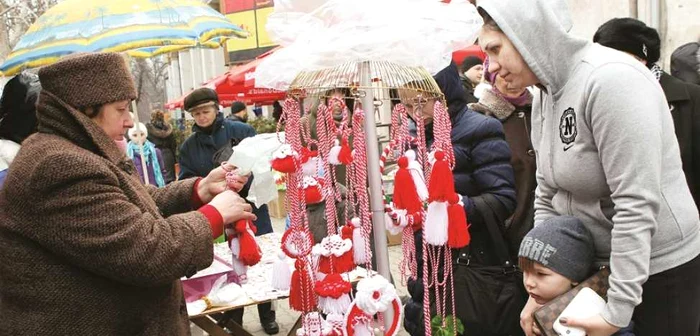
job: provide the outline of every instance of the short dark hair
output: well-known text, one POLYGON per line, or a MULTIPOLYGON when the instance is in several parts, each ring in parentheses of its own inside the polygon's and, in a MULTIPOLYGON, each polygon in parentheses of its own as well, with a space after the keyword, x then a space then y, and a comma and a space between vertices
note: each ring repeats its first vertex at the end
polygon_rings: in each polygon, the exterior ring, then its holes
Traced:
POLYGON ((481 16, 484 22, 483 27, 486 28, 493 30, 493 31, 502 32, 501 28, 499 26, 495 21, 483 8, 479 7, 478 8, 478 12, 481 16))

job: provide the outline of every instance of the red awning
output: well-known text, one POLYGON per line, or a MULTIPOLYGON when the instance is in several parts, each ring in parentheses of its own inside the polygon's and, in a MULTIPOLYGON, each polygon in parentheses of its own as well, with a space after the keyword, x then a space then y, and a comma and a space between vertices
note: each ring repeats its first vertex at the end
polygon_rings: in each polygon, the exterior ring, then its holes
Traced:
MULTIPOLYGON (((247 104, 257 104, 267 105, 271 104, 275 101, 285 99, 286 92, 263 88, 256 88, 253 75, 257 66, 262 60, 265 57, 278 49, 274 49, 261 55, 252 61, 234 68, 217 77, 206 82, 201 86, 210 88, 216 91, 219 96, 220 104, 225 107, 229 106, 235 101, 241 101, 247 104)), ((164 108, 171 110, 183 107, 184 99, 190 92, 179 98, 167 103, 164 108)))
POLYGON ((456 64, 459 67, 464 59, 470 56, 474 56, 478 57, 483 60, 485 59, 486 55, 478 45, 473 45, 466 48, 453 52, 452 57, 453 60, 456 64))

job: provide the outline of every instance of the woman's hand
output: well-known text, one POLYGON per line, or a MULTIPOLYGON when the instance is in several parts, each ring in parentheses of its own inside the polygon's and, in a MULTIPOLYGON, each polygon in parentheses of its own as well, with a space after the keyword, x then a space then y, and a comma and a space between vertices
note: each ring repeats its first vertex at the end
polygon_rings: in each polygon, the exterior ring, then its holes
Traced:
MULTIPOLYGON (((232 171, 236 168, 231 164, 225 163, 225 164, 214 169, 205 177, 199 182, 198 189, 197 191, 201 201, 206 204, 208 203, 217 195, 228 189, 226 178, 227 171, 232 171)), ((247 182, 249 177, 245 176, 236 176, 236 181, 232 184, 235 191, 240 191, 247 182)))
POLYGON ((597 315, 583 319, 579 319, 571 317, 563 317, 558 320, 563 325, 569 327, 573 327, 583 329, 586 331, 586 335, 591 336, 609 336, 621 329, 610 324, 599 314, 597 315))
POLYGON ((523 330, 527 336, 537 336, 541 334, 540 330, 536 326, 533 315, 536 310, 542 306, 537 304, 533 298, 529 297, 527 302, 520 315, 520 325, 523 330))
POLYGON ((242 219, 246 219, 254 221, 258 218, 252 213, 252 207, 250 204, 246 203, 244 199, 234 192, 230 190, 226 190, 213 198, 209 204, 215 208, 221 215, 224 221, 224 224, 230 224, 242 219))

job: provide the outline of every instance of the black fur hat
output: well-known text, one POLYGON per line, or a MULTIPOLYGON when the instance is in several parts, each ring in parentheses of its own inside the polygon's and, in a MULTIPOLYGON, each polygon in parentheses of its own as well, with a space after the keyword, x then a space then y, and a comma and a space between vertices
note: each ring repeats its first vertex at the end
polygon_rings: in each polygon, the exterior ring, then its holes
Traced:
POLYGON ((658 32, 653 28, 647 26, 642 22, 638 20, 630 18, 616 18, 610 20, 599 27, 594 36, 593 41, 604 46, 632 54, 646 61, 649 68, 660 59, 660 55, 661 42, 658 32))

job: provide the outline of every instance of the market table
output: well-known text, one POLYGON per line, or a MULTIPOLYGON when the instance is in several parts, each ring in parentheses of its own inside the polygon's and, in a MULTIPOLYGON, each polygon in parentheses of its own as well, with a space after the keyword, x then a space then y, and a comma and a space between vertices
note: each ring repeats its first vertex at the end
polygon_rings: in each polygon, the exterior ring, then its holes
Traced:
MULTIPOLYGON (((247 274, 248 278, 247 282, 241 285, 245 296, 232 305, 211 308, 201 313, 189 315, 190 321, 212 336, 226 336, 231 335, 223 329, 228 328, 233 335, 248 336, 253 336, 240 325, 230 319, 223 321, 221 327, 212 315, 282 299, 288 298, 288 291, 280 291, 273 289, 270 282, 273 264, 280 252, 280 244, 281 234, 272 232, 255 238, 263 253, 263 259, 256 265, 248 268, 247 274)), ((214 245, 215 260, 231 260, 232 256, 230 250, 224 243, 214 245)), ((349 274, 351 282, 355 283, 369 274, 364 268, 358 267, 349 274)), ((296 330, 302 325, 300 316, 289 332, 288 336, 296 336, 296 330)), ((295 260, 287 258, 291 269, 295 260)), ((189 279, 183 279, 184 284, 189 279)))

